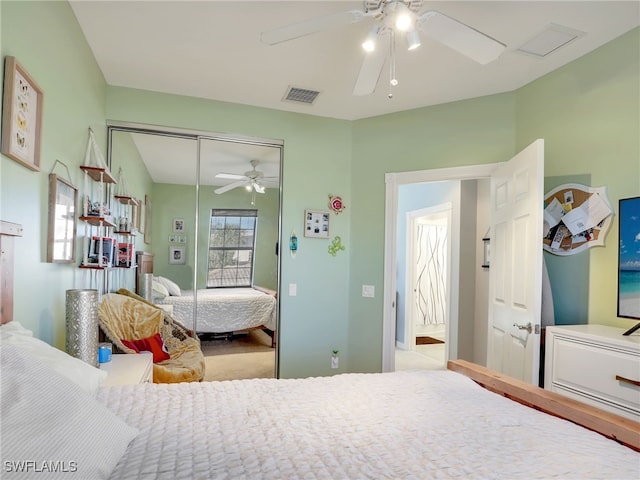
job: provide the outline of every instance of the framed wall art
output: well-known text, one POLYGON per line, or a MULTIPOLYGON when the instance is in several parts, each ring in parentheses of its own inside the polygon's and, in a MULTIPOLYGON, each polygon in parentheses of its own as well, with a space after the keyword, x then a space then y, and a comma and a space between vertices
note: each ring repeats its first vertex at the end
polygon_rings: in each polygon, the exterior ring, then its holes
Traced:
POLYGON ((2 153, 13 160, 34 171, 40 171, 40 153, 42 124, 43 92, 34 80, 13 56, 6 56, 5 63, 2 126, 2 153))
POLYGON ((329 221, 330 215, 328 211, 323 211, 305 210, 304 236, 314 238, 329 238, 329 221))
POLYGON ((169 246, 169 264, 176 265, 182 265, 186 264, 185 251, 185 247, 179 246, 169 246))
POLYGON ((175 233, 184 233, 185 229, 184 219, 180 218, 174 218, 173 221, 172 232, 175 233))

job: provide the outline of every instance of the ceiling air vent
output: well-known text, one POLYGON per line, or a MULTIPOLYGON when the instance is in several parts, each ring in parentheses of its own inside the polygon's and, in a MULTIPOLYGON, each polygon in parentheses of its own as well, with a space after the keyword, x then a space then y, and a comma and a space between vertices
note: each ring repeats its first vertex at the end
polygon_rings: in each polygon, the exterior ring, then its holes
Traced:
POLYGON ((309 104, 313 104, 313 103, 320 92, 319 91, 301 88, 295 87, 289 87, 286 92, 283 98, 283 101, 287 101, 299 103, 309 104))
POLYGON ((539 57, 544 57, 557 50, 562 47, 567 45, 586 33, 556 24, 550 24, 540 33, 516 50, 517 52, 539 57))

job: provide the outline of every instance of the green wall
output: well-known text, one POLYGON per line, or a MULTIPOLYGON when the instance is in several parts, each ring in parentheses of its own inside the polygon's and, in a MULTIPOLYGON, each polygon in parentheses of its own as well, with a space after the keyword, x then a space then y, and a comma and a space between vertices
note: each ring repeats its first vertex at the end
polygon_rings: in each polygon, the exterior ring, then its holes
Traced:
MULTIPOLYGON (((588 303, 588 323, 601 323, 629 328, 632 324, 629 320, 617 318, 618 199, 640 195, 640 29, 636 28, 612 42, 517 91, 516 134, 516 148, 522 148, 536 138, 545 138, 545 176, 573 176, 590 175, 592 187, 605 186, 614 212, 613 222, 606 238, 606 247, 589 248, 588 299, 578 298, 577 303, 588 303)), ((565 277, 570 279, 581 271, 568 270, 565 277)))
MULTIPOLYGON (((14 55, 44 91, 44 101, 40 172, 34 172, 3 155, 0 164, 0 219, 22 224, 24 228, 23 237, 16 240, 15 297, 14 318, 33 331, 38 337, 61 348, 65 347, 65 293, 67 289, 82 288, 90 282, 89 273, 72 264, 46 264, 48 177, 57 159, 68 166, 70 181, 82 191, 83 178, 79 167, 83 162, 88 139, 88 129, 92 128, 104 155, 106 155, 105 104, 107 86, 70 8, 66 2, 24 2, 2 1, 0 5, 1 13, 1 56, 14 55)), ((54 172, 68 179, 66 170, 58 164, 54 172)), ((81 238, 76 253, 80 257, 81 238)), ((83 232, 84 226, 79 224, 79 233, 83 232)))
MULTIPOLYGON (((487 163, 506 160, 536 137, 545 137, 547 176, 591 174, 593 186, 606 185, 616 211, 618 198, 637 195, 640 189, 638 29, 517 91, 350 122, 214 101, 107 86, 67 2, 11 2, 1 2, 2 55, 15 55, 45 91, 42 172, 32 172, 2 156, 0 206, 2 219, 24 224, 25 235, 17 241, 16 297, 15 316, 41 338, 62 347, 64 343, 64 291, 87 285, 86 275, 74 266, 45 264, 47 176, 57 158, 68 164, 74 184, 79 184, 88 126, 94 129, 100 147, 106 151, 106 120, 169 126, 284 141, 282 208, 283 247, 293 229, 299 236, 299 251, 294 257, 282 251, 280 365, 282 377, 332 374, 347 371, 380 371, 381 365, 384 214, 384 173, 487 163), (347 249, 334 257, 327 254, 328 241, 303 237, 302 232, 304 209, 327 210, 328 194, 342 195, 347 210, 331 217, 331 236, 340 235, 347 249), (361 284, 375 285, 376 298, 361 298, 361 284), (332 349, 340 349, 340 370, 329 369, 332 349), (297 297, 287 296, 290 283, 297 284, 297 297)), ((629 325, 630 321, 615 318, 617 223, 616 218, 605 247, 590 250, 588 322, 629 325)), ((156 226, 174 213, 153 208, 153 221, 156 226)), ((135 182, 136 195, 149 187, 145 179, 135 182)))
MULTIPOLYGON (((290 232, 295 229, 299 238, 299 249, 295 259, 285 251, 282 255, 280 309, 280 372, 283 377, 326 375, 350 370, 348 362, 343 360, 337 370, 330 369, 331 350, 336 349, 346 353, 349 349, 348 328, 350 229, 350 162, 352 147, 350 122, 206 100, 109 86, 107 96, 107 119, 115 121, 131 122, 208 131, 213 133, 284 141, 282 180, 282 227, 285 240, 280 243, 287 246, 290 232), (327 253, 328 240, 303 238, 302 231, 305 209, 327 210, 329 193, 343 196, 347 209, 342 213, 331 217, 331 234, 340 236, 348 249, 333 257, 327 253), (286 294, 290 283, 297 283, 297 296, 291 297, 286 294)), ((154 226, 174 213, 159 213, 156 207, 158 196, 154 191, 154 226)), ((154 227, 154 246, 158 238, 154 227)))
POLYGON ((515 130, 513 119, 515 108, 514 94, 502 94, 360 120, 354 123, 354 148, 351 166, 352 174, 352 242, 357 248, 352 249, 350 286, 351 292, 349 334, 350 344, 349 367, 355 371, 375 372, 381 370, 382 354, 382 343, 384 232, 385 173, 470 165, 508 160, 513 154, 515 130), (376 298, 360 297, 362 283, 376 286, 376 298))

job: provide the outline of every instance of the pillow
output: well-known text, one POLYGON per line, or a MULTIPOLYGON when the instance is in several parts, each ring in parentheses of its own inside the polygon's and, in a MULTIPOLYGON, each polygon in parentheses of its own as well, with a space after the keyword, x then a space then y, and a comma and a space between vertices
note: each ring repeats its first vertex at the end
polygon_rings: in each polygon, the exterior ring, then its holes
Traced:
POLYGON ((169 295, 174 296, 180 296, 182 295, 180 287, 177 284, 170 280, 164 277, 159 276, 155 278, 157 279, 156 280, 167 288, 169 295))
POLYGON ((32 332, 26 329, 16 320, 0 326, 0 345, 13 345, 32 356, 41 360, 54 370, 71 380, 90 394, 95 395, 99 386, 107 378, 107 372, 99 369, 52 346, 45 342, 34 337, 32 332))
POLYGON ((49 367, 44 362, 14 345, 2 344, 0 348, 0 363, 3 367, 0 382, 0 415, 2 419, 2 435, 0 439, 0 449, 2 453, 2 470, 6 478, 37 478, 40 472, 46 472, 42 478, 60 478, 107 479, 139 431, 127 424, 76 384, 49 367))
POLYGON ((165 286, 159 282, 153 279, 152 284, 152 294, 153 298, 158 299, 163 299, 169 296, 169 292, 165 286))
POLYGON ((121 341, 126 347, 131 349, 138 353, 142 351, 147 351, 153 353, 153 363, 158 363, 170 359, 170 356, 159 333, 153 334, 153 336, 137 340, 127 340, 121 339, 121 341))

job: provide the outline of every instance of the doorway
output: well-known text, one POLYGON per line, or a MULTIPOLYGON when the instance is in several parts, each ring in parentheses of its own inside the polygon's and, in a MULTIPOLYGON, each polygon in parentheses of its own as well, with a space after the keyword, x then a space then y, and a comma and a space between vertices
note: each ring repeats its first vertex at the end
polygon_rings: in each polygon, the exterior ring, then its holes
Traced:
MULTIPOLYGON (((385 218, 385 246, 384 279, 385 291, 383 321, 383 371, 394 371, 398 320, 404 317, 405 300, 396 294, 403 286, 405 279, 397 275, 398 270, 404 268, 405 261, 402 257, 403 246, 400 237, 398 224, 405 221, 399 213, 403 201, 402 192, 404 187, 414 188, 418 185, 429 185, 437 188, 449 183, 461 186, 468 181, 488 179, 498 164, 484 164, 484 165, 392 173, 386 173, 385 218)), ((460 209, 461 201, 475 204, 477 193, 472 194, 473 198, 464 198, 469 195, 464 187, 459 187, 452 203, 450 229, 450 276, 448 280, 449 294, 448 308, 449 312, 445 343, 446 347, 445 361, 452 358, 459 358, 459 351, 461 346, 463 354, 473 349, 474 341, 473 325, 475 302, 460 302, 460 290, 475 285, 475 274, 460 276, 461 265, 472 268, 465 258, 476 258, 476 251, 469 251, 476 243, 476 237, 481 238, 485 232, 473 222, 473 235, 465 230, 469 224, 465 217, 469 214, 468 209, 460 209), (461 315, 461 309, 470 309, 472 313, 461 315), (459 336, 459 331, 465 334, 459 336)))

